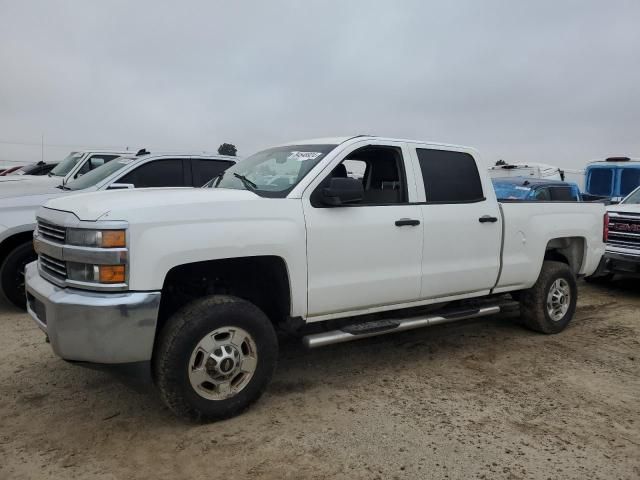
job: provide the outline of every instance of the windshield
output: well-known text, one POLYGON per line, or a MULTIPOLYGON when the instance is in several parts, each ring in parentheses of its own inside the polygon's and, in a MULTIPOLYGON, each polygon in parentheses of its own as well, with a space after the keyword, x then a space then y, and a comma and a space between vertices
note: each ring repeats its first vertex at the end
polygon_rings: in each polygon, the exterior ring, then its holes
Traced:
POLYGON ((613 169, 605 168, 592 168, 588 174, 588 183, 589 189, 588 193, 596 195, 611 196, 612 192, 613 169))
POLYGON ((640 187, 638 187, 638 188, 622 201, 619 203, 624 204, 640 204, 640 187))
POLYGON ((104 164, 103 165, 92 170, 80 177, 67 183, 64 189, 75 190, 81 190, 95 185, 132 162, 135 160, 132 158, 120 158, 104 164))
POLYGON ((212 188, 220 188, 248 190, 265 197, 284 198, 325 155, 336 147, 336 145, 296 145, 273 148, 259 152, 239 162, 223 172, 208 186, 212 188))
POLYGON ((49 176, 56 176, 63 177, 67 175, 72 169, 80 160, 84 154, 81 152, 71 152, 69 155, 54 168, 53 168, 49 174, 49 176))
POLYGON ((494 181, 494 187, 496 194, 497 198, 500 200, 510 199, 515 200, 522 200, 527 198, 531 191, 531 188, 524 186, 517 185, 513 183, 507 182, 498 182, 494 181))

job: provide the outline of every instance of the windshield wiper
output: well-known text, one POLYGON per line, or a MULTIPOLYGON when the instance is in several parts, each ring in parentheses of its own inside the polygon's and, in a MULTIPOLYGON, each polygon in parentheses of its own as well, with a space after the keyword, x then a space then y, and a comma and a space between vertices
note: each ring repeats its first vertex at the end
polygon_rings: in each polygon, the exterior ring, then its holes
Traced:
POLYGON ((257 190, 257 185, 245 176, 234 172, 233 175, 237 178, 241 180, 245 187, 246 187, 251 190, 257 190))
POLYGON ((55 187, 63 190, 71 190, 71 189, 63 184, 59 185, 55 187))

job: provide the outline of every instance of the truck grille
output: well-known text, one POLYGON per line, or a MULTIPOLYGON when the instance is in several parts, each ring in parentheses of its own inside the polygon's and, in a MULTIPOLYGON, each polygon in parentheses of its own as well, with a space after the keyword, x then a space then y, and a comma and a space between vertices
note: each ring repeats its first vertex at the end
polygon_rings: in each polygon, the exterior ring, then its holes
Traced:
POLYGON ((64 243, 66 238, 66 228, 48 223, 38 219, 37 223, 38 231, 43 238, 53 242, 60 243, 64 243))
POLYGON ((66 263, 62 261, 41 253, 39 256, 39 261, 40 267, 43 271, 52 276, 63 281, 67 279, 67 272, 66 263))
POLYGON ((612 213, 609 214, 608 237, 607 243, 612 246, 635 249, 640 249, 640 215, 626 214, 615 215, 612 213))

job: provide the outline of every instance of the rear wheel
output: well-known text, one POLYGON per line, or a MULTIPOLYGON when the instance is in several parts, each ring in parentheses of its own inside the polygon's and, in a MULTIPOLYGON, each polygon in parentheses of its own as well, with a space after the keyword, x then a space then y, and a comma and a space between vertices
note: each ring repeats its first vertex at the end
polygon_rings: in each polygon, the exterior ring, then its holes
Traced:
POLYGON ((268 384, 276 366, 278 347, 276 334, 270 321, 264 313, 254 305, 244 300, 229 296, 216 295, 195 301, 171 317, 162 332, 154 358, 154 370, 157 384, 164 402, 176 415, 198 421, 211 421, 230 417, 240 413, 259 398, 268 384))
POLYGON ((527 327, 538 332, 549 334, 558 333, 565 329, 573 317, 575 312, 577 299, 577 286, 575 277, 569 266, 563 263, 554 261, 545 261, 536 284, 530 289, 522 291, 520 296, 521 310, 521 317, 527 327))
POLYGON ((37 255, 34 250, 31 242, 25 242, 11 250, 0 267, 0 288, 4 296, 15 306, 22 309, 26 309, 25 280, 24 270, 26 265, 36 259, 37 255))

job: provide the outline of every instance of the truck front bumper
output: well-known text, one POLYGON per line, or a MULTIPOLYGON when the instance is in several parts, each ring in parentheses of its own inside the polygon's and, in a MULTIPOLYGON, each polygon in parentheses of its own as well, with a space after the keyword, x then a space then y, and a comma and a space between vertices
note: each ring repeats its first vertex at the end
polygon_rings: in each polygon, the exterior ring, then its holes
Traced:
POLYGON ((161 294, 157 291, 147 292, 124 292, 104 293, 57 287, 40 276, 37 269, 37 261, 26 266, 25 273, 28 312, 42 330, 47 334, 55 354, 66 360, 104 364, 119 364, 150 361, 152 354, 161 294))
POLYGON ((603 257, 606 271, 613 273, 623 273, 640 274, 640 251, 631 252, 627 251, 618 251, 606 250, 604 257, 603 257))

